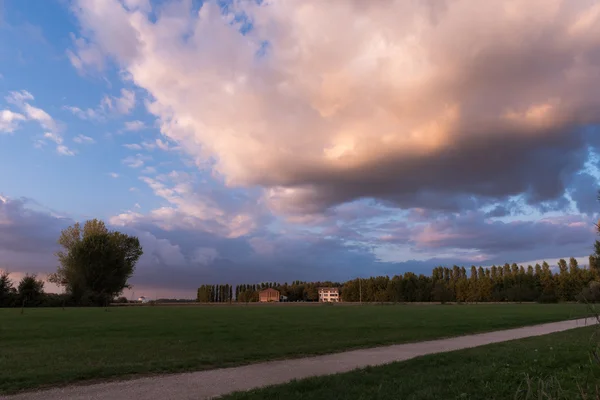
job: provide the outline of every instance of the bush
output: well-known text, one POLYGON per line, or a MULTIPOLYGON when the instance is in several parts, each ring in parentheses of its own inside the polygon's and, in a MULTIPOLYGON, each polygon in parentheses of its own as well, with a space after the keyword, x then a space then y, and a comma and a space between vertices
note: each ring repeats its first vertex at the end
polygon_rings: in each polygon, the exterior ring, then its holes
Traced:
POLYGON ((600 302, 600 282, 596 281, 593 281, 579 293, 576 298, 577 301, 583 303, 595 303, 600 302))
POLYGON ((40 303, 39 304, 40 307, 62 307, 73 306, 75 305, 70 296, 65 294, 57 294, 51 293, 49 294, 45 294, 40 303))

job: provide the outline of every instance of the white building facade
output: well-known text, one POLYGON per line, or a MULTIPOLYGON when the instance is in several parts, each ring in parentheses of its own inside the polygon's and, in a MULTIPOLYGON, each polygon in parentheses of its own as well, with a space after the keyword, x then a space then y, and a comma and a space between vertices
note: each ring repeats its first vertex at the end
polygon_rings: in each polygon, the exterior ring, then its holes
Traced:
POLYGON ((339 288, 329 287, 323 287, 318 289, 319 295, 319 302, 340 302, 339 288))

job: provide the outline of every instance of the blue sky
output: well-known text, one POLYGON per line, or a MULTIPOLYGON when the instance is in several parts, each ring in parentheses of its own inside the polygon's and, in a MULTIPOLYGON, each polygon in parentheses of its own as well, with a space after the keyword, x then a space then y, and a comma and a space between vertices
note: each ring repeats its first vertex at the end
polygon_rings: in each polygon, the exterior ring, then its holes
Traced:
POLYGON ((449 7, 393 4, 389 14, 376 5, 238 1, 220 2, 125 0, 56 0, 36 3, 5 1, 0 10, 0 267, 18 273, 46 274, 54 268, 55 241, 61 229, 75 221, 101 217, 115 228, 139 235, 146 250, 133 281, 138 289, 188 297, 202 283, 308 279, 338 279, 413 271, 427 274, 435 265, 487 265, 575 256, 584 260, 591 251, 597 214, 599 97, 594 88, 600 70, 594 56, 600 48, 595 7, 584 2, 554 2, 543 10, 524 2, 516 14, 500 2, 476 10, 461 1, 449 7), (559 39, 548 45, 537 32, 553 32, 559 39), (402 15, 392 22, 387 15, 402 15))

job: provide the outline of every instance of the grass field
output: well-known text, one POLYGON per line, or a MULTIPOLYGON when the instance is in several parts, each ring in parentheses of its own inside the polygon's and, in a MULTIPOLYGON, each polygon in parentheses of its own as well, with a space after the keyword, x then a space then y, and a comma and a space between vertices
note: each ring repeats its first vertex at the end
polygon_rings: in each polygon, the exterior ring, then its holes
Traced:
POLYGON ((346 349, 424 340, 561 320, 587 315, 586 306, 573 304, 541 305, 537 304, 495 305, 457 305, 337 306, 291 307, 281 306, 245 307, 129 307, 105 309, 26 309, 23 315, 17 309, 0 309, 0 393, 5 393, 84 380, 95 380, 142 374, 187 371, 237 365, 266 360, 334 352, 346 349))
POLYGON ((600 392, 596 398, 596 385, 600 385, 600 369, 597 364, 590 363, 590 340, 596 327, 587 327, 549 335, 484 346, 477 348, 421 357, 412 360, 325 377, 313 378, 267 388, 224 396, 221 400, 259 400, 266 399, 311 400, 315 399, 392 400, 484 399, 488 400, 521 399, 535 400, 600 399, 600 392), (580 396, 580 388, 587 392, 587 397, 580 396))

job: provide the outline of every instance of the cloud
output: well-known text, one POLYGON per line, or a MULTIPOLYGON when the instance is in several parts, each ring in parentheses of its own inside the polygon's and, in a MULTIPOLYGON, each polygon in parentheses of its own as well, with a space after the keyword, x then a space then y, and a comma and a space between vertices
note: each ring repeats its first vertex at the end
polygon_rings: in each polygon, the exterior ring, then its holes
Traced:
POLYGON ((0 133, 11 133, 18 129, 20 122, 27 120, 24 115, 7 110, 0 110, 0 133))
POLYGON ((144 12, 148 12, 151 11, 151 5, 150 0, 124 0, 124 3, 128 10, 133 11, 139 10, 144 12))
MULTIPOLYGON (((67 110, 79 118, 84 120, 101 121, 105 120, 107 116, 114 115, 127 115, 132 111, 136 104, 135 94, 132 90, 122 89, 120 92, 121 96, 113 96, 105 95, 96 108, 87 108, 85 110, 75 106, 63 106, 63 109, 67 110)), ((137 123, 141 123, 143 128, 143 123, 140 121, 133 121, 132 130, 138 130, 142 128, 136 125, 137 123)), ((127 129, 129 123, 127 121, 126 127, 127 129)))
POLYGON ((78 107, 70 106, 63 106, 64 109, 69 111, 81 119, 86 120, 99 120, 103 118, 101 110, 94 109, 88 108, 84 110, 78 107))
POLYGON ((67 218, 53 216, 47 212, 35 210, 37 203, 28 198, 13 199, 0 196, 0 260, 2 260, 2 268, 11 271, 24 271, 33 273, 44 272, 50 272, 55 263, 52 253, 58 249, 56 242, 61 230, 73 222, 67 218))
POLYGON ((46 132, 43 136, 43 137, 56 143, 57 144, 62 144, 63 140, 62 136, 52 132, 46 132))
POLYGON ((68 59, 78 72, 79 74, 84 75, 89 71, 91 66, 93 66, 94 71, 102 71, 105 66, 103 53, 102 53, 101 49, 82 38, 78 38, 72 33, 70 33, 71 38, 76 48, 75 52, 69 49, 66 52, 68 59))
POLYGON ((145 148, 146 150, 151 151, 156 150, 154 149, 159 149, 164 151, 175 150, 179 149, 179 147, 175 146, 171 146, 167 141, 156 138, 154 142, 145 141, 141 143, 141 146, 145 148))
POLYGON ((141 150, 142 148, 142 146, 138 144, 134 143, 130 144, 124 144, 123 147, 124 147, 131 150, 141 150))
POLYGON ((172 171, 171 173, 159 175, 154 178, 147 176, 139 177, 158 197, 168 202, 169 205, 158 208, 145 215, 135 212, 127 212, 114 217, 109 221, 116 225, 124 225, 146 223, 150 223, 167 230, 181 229, 205 231, 220 236, 232 238, 243 236, 252 232, 262 223, 266 222, 266 211, 258 202, 257 198, 246 194, 238 193, 232 193, 222 188, 206 187, 198 181, 197 177, 181 171, 172 171))
MULTIPOLYGON (((24 115, 20 114, 16 114, 9 111, 6 114, 6 120, 10 118, 9 127, 16 127, 15 121, 19 121, 24 120, 37 122, 43 130, 47 130, 42 137, 56 143, 56 152, 60 155, 66 155, 71 156, 76 153, 63 144, 62 127, 54 120, 52 116, 42 109, 31 105, 30 102, 34 100, 34 96, 28 91, 23 90, 10 92, 5 98, 7 102, 14 105, 19 108, 24 115)), ((47 143, 42 139, 37 139, 34 143, 34 147, 41 148, 47 143)), ((4 116, 3 112, 0 116, 4 116)))
POLYGON ((446 258, 467 259, 484 263, 515 261, 523 261, 544 258, 556 258, 568 256, 584 256, 592 253, 592 240, 594 236, 595 218, 577 215, 567 215, 537 218, 533 220, 513 220, 507 222, 491 219, 487 213, 470 211, 465 213, 440 215, 434 218, 413 219, 410 224, 404 221, 388 224, 377 229, 382 241, 395 245, 408 246, 413 254, 424 254, 427 259, 437 254, 446 258))
POLYGON ((62 145, 57 145, 56 150, 59 155, 72 156, 73 156, 77 153, 75 151, 70 149, 66 146, 61 144, 62 145))
POLYGON ((145 128, 145 124, 142 121, 136 120, 132 121, 128 121, 124 123, 125 127, 124 130, 127 131, 138 131, 145 128))
POLYGON ((193 251, 191 261, 198 264, 203 265, 207 265, 213 262, 219 255, 217 249, 204 247, 200 247, 193 251))
POLYGON ((101 102, 101 106, 105 107, 107 110, 115 112, 122 115, 127 115, 132 111, 135 106, 136 100, 135 92, 131 90, 125 89, 121 89, 120 94, 122 95, 119 97, 109 96, 105 96, 101 102))
POLYGON ((598 195, 597 190, 600 186, 598 179, 594 176, 585 172, 581 172, 571 177, 571 181, 568 187, 568 193, 575 204, 579 212, 590 215, 598 212, 598 195))
POLYGON ((441 2, 388 2, 386 7, 357 1, 337 2, 234 2, 226 15, 212 2, 204 3, 199 12, 181 3, 154 9, 154 13, 127 10, 118 1, 79 1, 76 13, 87 39, 129 73, 133 82, 152 96, 146 108, 159 119, 162 133, 199 160, 216 159, 214 167, 230 186, 262 186, 271 189, 268 198, 273 209, 286 213, 318 212, 337 204, 368 196, 383 199, 404 208, 418 207, 454 210, 484 206, 523 193, 529 204, 540 204, 564 195, 564 177, 578 172, 585 161, 583 127, 597 122, 600 97, 594 89, 600 66, 600 17, 593 5, 587 2, 535 1, 498 1, 475 7, 469 1, 441 2), (247 28, 233 15, 245 15, 253 24, 247 28))
MULTIPOLYGON (((74 156, 76 151, 70 150, 67 146, 63 144, 63 140, 62 136, 56 133, 50 132, 46 132, 43 137, 47 139, 56 143, 56 151, 59 155, 70 156, 74 156)), ((35 145, 40 149, 43 145, 43 141, 38 141, 35 145)))
POLYGON ((92 138, 81 134, 80 134, 73 139, 74 142, 80 144, 93 144, 97 142, 92 138))
POLYGON ((43 128, 55 132, 59 131, 58 125, 48 113, 42 109, 33 106, 28 102, 34 100, 34 96, 27 91, 24 90, 19 92, 12 92, 6 97, 6 101, 20 108, 25 114, 28 120, 36 121, 43 128))
POLYGON ((116 178, 115 179, 119 177, 120 175, 118 173, 112 172, 107 175, 111 176, 112 178, 116 178))
POLYGON ((132 168, 139 168, 143 166, 145 162, 152 159, 150 156, 138 153, 134 156, 129 156, 122 160, 122 163, 132 168))

